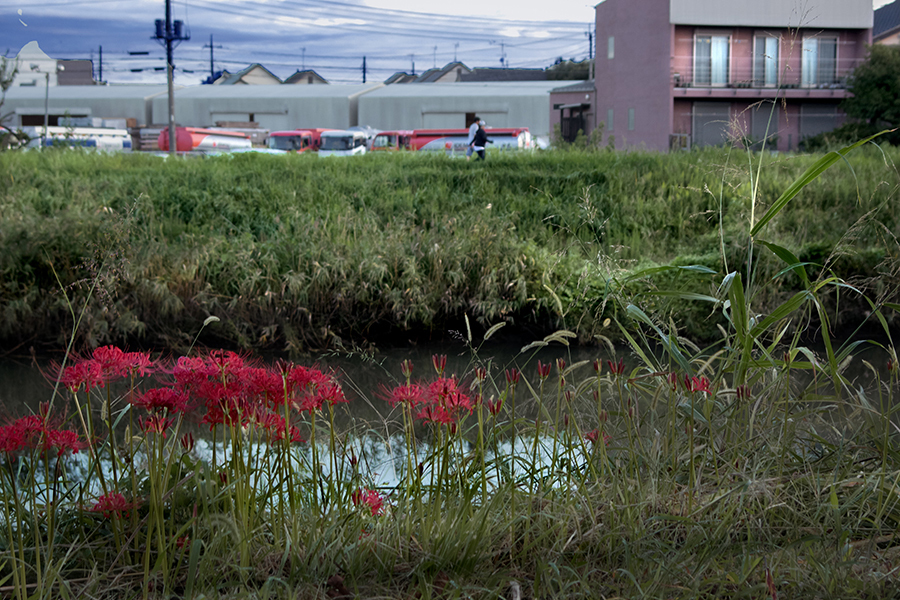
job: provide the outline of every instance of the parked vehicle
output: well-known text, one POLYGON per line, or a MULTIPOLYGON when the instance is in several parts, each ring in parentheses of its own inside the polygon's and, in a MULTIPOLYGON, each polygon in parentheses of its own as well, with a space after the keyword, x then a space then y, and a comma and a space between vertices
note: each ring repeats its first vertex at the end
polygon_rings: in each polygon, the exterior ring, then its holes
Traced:
POLYGON ((44 126, 29 126, 23 128, 23 132, 31 138, 26 147, 36 148, 41 147, 78 147, 99 150, 132 152, 132 138, 126 129, 84 127, 72 127, 50 126, 46 128, 46 137, 44 137, 44 126))
MULTIPOLYGON (((223 130, 215 130, 191 127, 176 127, 176 152, 225 152, 241 148, 252 148, 252 143, 248 134, 223 130)), ((169 131, 167 127, 160 132, 156 143, 161 151, 169 151, 169 131)))
POLYGON ((412 150, 411 139, 412 141, 413 130, 398 130, 396 131, 383 131, 378 133, 373 140, 372 151, 387 151, 412 150))
POLYGON ((321 134, 321 144, 319 150, 319 156, 348 156, 352 155, 365 154, 367 150, 367 137, 363 132, 358 131, 334 130, 332 131, 326 131, 321 134))
POLYGON ((333 130, 326 128, 313 128, 270 132, 267 141, 267 147, 270 149, 301 153, 318 151, 321 143, 321 133, 333 130))
MULTIPOLYGON (((468 145, 468 129, 423 129, 412 131, 411 148, 415 150, 436 151, 442 151, 450 155, 464 155, 468 145)), ((517 128, 486 128, 485 130, 489 139, 493 142, 492 147, 502 150, 525 149, 534 149, 535 143, 527 127, 519 127, 517 128)))

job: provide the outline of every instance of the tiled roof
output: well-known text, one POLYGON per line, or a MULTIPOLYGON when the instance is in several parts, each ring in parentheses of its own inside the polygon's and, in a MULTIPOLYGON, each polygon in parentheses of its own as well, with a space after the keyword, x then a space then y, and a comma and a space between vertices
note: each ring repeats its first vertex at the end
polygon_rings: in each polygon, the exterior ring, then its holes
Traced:
POLYGON ((877 40, 889 34, 900 27, 900 1, 895 1, 874 11, 874 19, 872 35, 873 35, 873 40, 877 40))

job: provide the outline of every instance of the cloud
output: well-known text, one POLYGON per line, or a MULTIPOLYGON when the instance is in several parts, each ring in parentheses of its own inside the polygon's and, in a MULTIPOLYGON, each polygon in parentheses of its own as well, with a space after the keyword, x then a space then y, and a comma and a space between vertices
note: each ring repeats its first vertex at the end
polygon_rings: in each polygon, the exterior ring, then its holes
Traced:
POLYGON ((517 38, 521 36, 518 28, 509 27, 499 31, 499 34, 505 37, 513 38, 517 38))

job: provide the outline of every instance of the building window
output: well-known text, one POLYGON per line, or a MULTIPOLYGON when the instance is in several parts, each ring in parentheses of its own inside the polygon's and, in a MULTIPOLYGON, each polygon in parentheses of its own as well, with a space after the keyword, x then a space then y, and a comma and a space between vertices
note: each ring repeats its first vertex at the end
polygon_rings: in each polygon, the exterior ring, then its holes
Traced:
POLYGON ((730 41, 730 37, 726 35, 699 35, 695 37, 694 52, 694 85, 725 86, 729 81, 730 41))
POLYGON ((812 37, 802 39, 801 84, 805 86, 816 86, 836 83, 837 45, 837 38, 817 38, 812 37))
POLYGON ((614 59, 614 47, 615 45, 614 40, 614 36, 609 36, 608 39, 607 49, 607 53, 608 59, 614 59))
POLYGON ((635 127, 635 112, 634 108, 628 108, 628 130, 633 131, 635 127))
POLYGON ((610 107, 607 112, 607 130, 610 132, 614 130, 614 110, 610 107))
POLYGON ((774 87, 778 85, 779 38, 766 35, 760 35, 755 37, 753 61, 753 77, 754 87, 774 87))

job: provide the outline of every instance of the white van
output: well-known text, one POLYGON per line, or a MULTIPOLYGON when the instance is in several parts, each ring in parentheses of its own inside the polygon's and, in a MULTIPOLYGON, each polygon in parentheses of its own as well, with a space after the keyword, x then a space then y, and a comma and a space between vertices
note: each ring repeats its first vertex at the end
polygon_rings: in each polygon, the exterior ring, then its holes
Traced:
POLYGON ((321 132, 321 144, 318 151, 319 156, 348 156, 361 154, 365 154, 367 150, 367 138, 364 132, 358 131, 333 130, 321 132))

